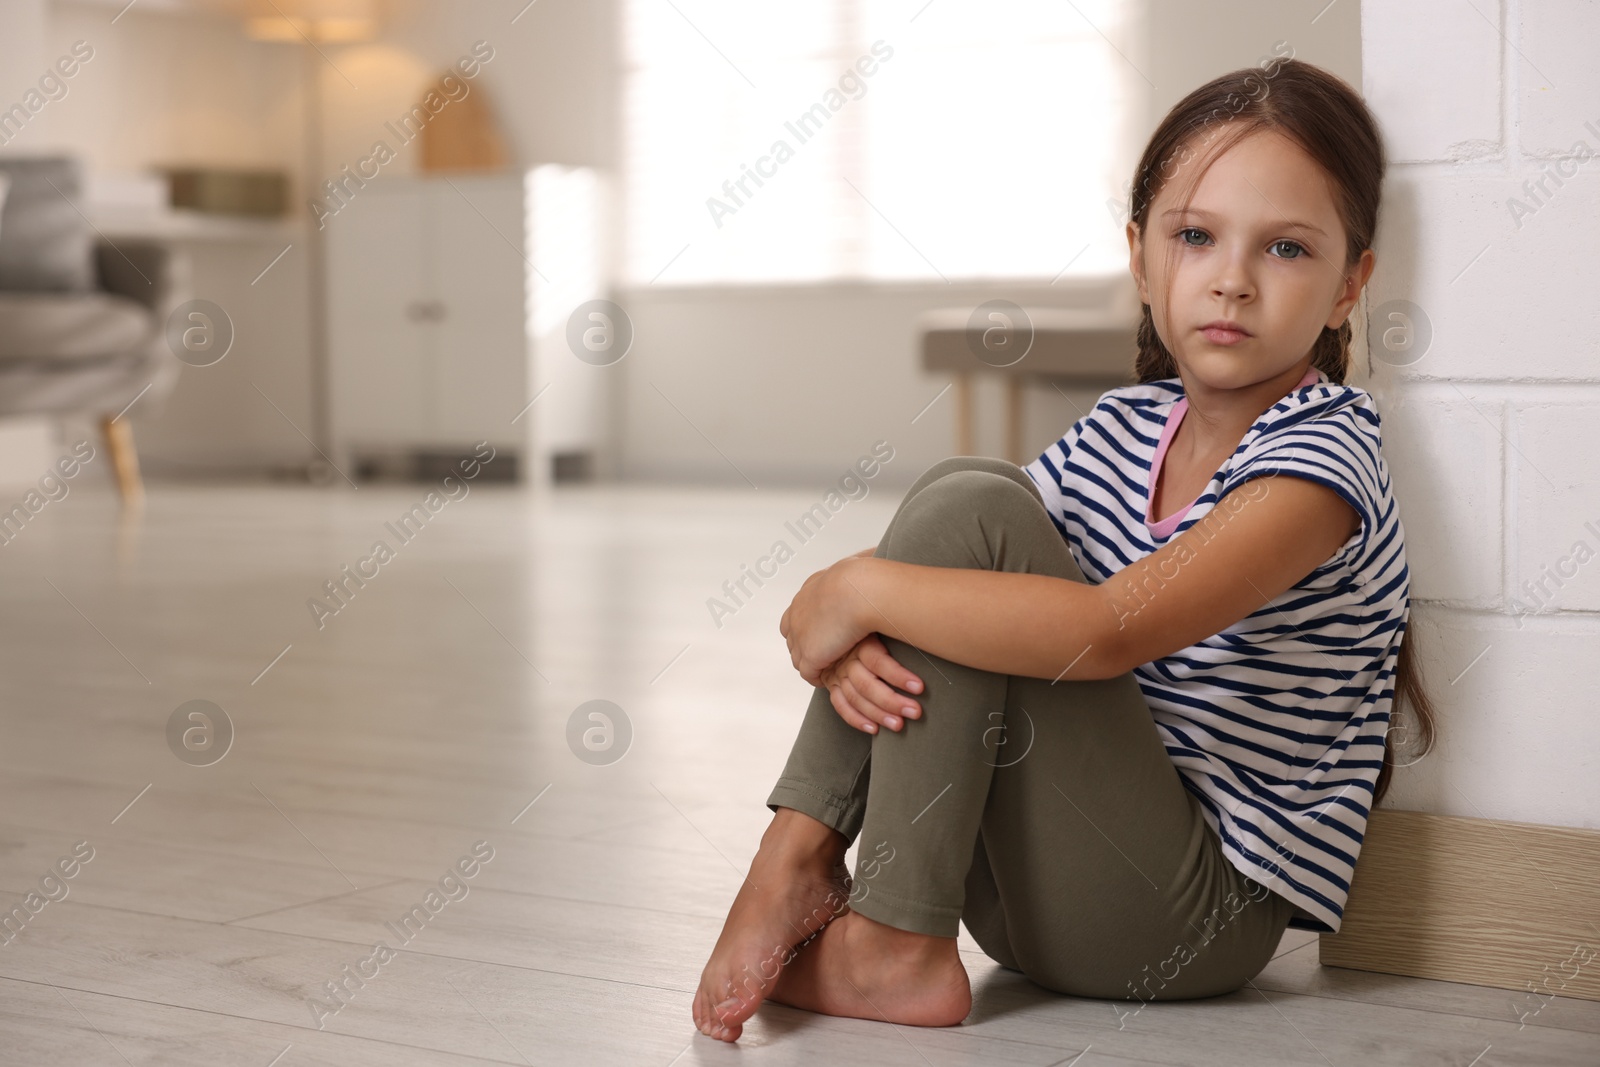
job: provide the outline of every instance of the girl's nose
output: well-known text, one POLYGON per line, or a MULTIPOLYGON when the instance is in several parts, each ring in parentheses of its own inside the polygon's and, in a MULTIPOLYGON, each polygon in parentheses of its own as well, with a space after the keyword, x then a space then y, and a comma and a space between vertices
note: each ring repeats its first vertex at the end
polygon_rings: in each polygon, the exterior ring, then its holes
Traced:
POLYGON ((1226 300, 1246 301, 1253 298, 1256 289, 1253 277, 1243 263, 1233 257, 1225 257, 1218 262, 1217 272, 1212 281, 1213 294, 1226 300))

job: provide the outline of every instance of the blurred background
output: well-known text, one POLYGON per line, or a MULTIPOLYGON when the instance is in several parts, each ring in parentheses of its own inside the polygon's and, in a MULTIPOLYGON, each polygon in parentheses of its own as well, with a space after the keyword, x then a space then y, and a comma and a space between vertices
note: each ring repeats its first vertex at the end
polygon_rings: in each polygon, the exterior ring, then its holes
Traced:
MULTIPOLYGON (((311 0, 18 0, 5 6, 0 35, 19 104, 0 127, 6 156, 64 155, 72 174, 16 192, 50 197, 60 235, 81 258, 87 244, 160 248, 175 279, 165 307, 200 298, 216 308, 189 340, 232 331, 227 357, 206 368, 168 366, 127 415, 143 473, 150 478, 308 477, 321 481, 414 468, 419 458, 490 438, 528 481, 618 479, 802 485, 825 476, 895 424, 899 483, 954 448, 964 418, 971 451, 1038 453, 1077 417, 1061 390, 1080 404, 1119 379, 1120 365, 1065 366, 1054 387, 1037 374, 958 374, 925 365, 922 344, 930 311, 968 316, 985 299, 1130 316, 1122 204, 1135 157, 1154 122, 1181 95, 1217 73, 1291 53, 1361 83, 1356 3, 1334 4, 1316 20, 1267 1, 1198 6, 1160 0, 974 5, 828 2, 775 11, 730 3, 311 0), (576 361, 565 336, 575 309, 592 298, 614 301, 632 338, 625 356, 576 361), (508 421, 546 386, 551 391, 513 425, 508 421), (82 50, 69 77, 54 64, 82 50)), ((133 393, 116 390, 88 407, 114 415, 133 393)), ((41 456, 30 454, 13 475, 30 482, 41 456)), ((30 209, 14 199, 8 222, 30 209)))
POLYGON ((1132 373, 1137 306, 1123 230, 1136 155, 1170 105, 1215 75, 1292 54, 1359 87, 1379 118, 1390 158, 1373 278, 1355 313, 1352 382, 1374 393, 1407 541, 1415 645, 1442 725, 1438 747, 1393 781, 1384 881, 1347 915, 1374 954, 1322 968, 1314 935, 1292 930, 1256 990, 1221 1000, 1197 1038, 1193 1014, 1148 1012, 1125 1034, 1102 1003, 1047 995, 960 942, 985 1010, 948 1035, 832 1026, 763 1008, 748 1046, 775 1062, 1065 1062, 1091 1042, 1132 1062, 1326 1063, 1427 1046, 1439 1062, 1591 1062, 1600 984, 1588 969, 1525 1029, 1504 1008, 1596 931, 1600 729, 1588 676, 1600 615, 1600 476, 1593 461, 1600 130, 1593 0, 995 0, 817 0, 781 5, 699 0, 5 0, 0 5, 0 861, 0 908, 10 907, 81 840, 94 846, 70 893, 0 937, 0 1060, 63 1062, 288 1063, 699 1062, 732 1050, 694 1045, 688 999, 771 814, 764 805, 813 692, 792 669, 777 621, 807 575, 877 542, 905 487, 939 458, 972 453, 1029 462, 1132 373), (341 1001, 330 981, 480 840, 496 857, 385 976, 341 1001))

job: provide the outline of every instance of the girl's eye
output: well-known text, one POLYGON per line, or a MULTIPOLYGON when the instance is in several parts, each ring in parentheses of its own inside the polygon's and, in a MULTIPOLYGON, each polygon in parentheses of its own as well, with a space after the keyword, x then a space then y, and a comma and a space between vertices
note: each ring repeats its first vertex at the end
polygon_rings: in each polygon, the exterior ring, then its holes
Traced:
POLYGON ((1190 227, 1179 231, 1178 236, 1182 243, 1193 246, 1197 243, 1187 240, 1188 235, 1193 234, 1197 234, 1203 239, 1208 236, 1203 231, 1197 228, 1190 227))
POLYGON ((1288 240, 1281 240, 1274 243, 1270 248, 1277 249, 1287 248, 1294 250, 1290 253, 1281 254, 1281 258, 1290 259, 1298 258, 1304 252, 1304 248, 1296 242, 1288 240))

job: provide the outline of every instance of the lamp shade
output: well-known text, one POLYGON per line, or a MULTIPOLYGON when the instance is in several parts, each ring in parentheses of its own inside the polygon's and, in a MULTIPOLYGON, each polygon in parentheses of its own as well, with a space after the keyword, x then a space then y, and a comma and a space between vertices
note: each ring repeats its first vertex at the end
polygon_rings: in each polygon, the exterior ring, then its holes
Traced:
POLYGON ((247 31, 250 37, 259 40, 297 42, 308 40, 318 43, 351 43, 369 40, 376 35, 377 17, 375 0, 250 0, 246 14, 247 31))

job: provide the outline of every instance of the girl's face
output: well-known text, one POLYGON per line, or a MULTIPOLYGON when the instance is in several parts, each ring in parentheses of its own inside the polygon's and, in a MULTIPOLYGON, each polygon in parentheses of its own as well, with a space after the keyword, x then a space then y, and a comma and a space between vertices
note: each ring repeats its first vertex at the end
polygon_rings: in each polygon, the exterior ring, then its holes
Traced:
POLYGON ((1155 328, 1188 382, 1220 390, 1240 389, 1281 377, 1289 389, 1309 366, 1313 344, 1324 327, 1337 328, 1347 317, 1372 270, 1374 254, 1369 248, 1353 266, 1344 264, 1346 236, 1333 199, 1333 188, 1319 166, 1296 143, 1271 130, 1256 130, 1217 157, 1194 189, 1187 211, 1178 210, 1213 147, 1179 151, 1178 166, 1151 203, 1144 234, 1129 222, 1130 265, 1143 301, 1150 305, 1155 328), (1242 326, 1243 335, 1204 329, 1221 319, 1242 326))

